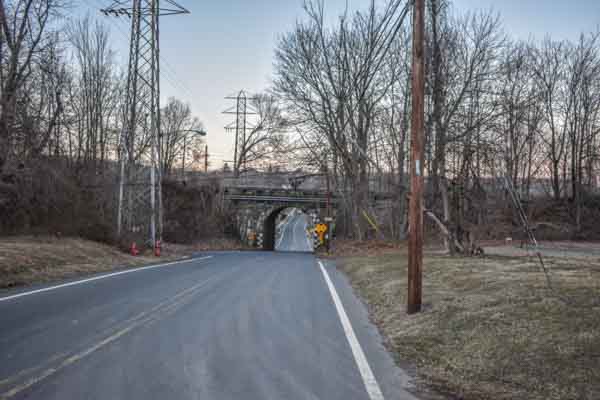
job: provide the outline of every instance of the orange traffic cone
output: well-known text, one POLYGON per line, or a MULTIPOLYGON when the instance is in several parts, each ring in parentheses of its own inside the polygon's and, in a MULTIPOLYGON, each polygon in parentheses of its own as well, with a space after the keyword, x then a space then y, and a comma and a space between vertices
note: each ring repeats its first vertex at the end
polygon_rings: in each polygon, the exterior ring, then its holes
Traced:
POLYGON ((160 257, 161 253, 161 244, 160 240, 157 240, 155 244, 155 247, 154 252, 156 257, 160 257))
POLYGON ((132 242, 132 244, 130 250, 132 256, 137 256, 139 253, 135 242, 132 242))

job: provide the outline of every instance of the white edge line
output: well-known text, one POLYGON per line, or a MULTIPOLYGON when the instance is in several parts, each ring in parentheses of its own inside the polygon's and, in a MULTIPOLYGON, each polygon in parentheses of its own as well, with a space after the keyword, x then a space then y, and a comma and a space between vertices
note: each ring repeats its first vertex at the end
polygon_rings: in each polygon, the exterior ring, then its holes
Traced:
POLYGON ((103 279, 115 276, 146 270, 163 267, 171 265, 196 261, 212 258, 214 256, 204 256, 206 257, 193 258, 161 264, 129 269, 94 277, 71 282, 26 292, 18 293, 10 296, 0 297, 0 302, 14 299, 30 295, 44 292, 66 287, 103 279))
POLYGON ((283 225, 282 229, 282 233, 280 238, 279 239, 278 244, 275 245, 276 249, 278 249, 281 245, 281 243, 285 235, 285 230, 286 230, 290 220, 288 219, 290 218, 286 217, 286 220, 283 225))
POLYGON ((370 400, 384 400, 383 394, 369 365, 363 350, 358 340, 336 290, 328 274, 321 261, 317 261, 324 277, 340 319, 347 339, 352 351, 355 361, 357 365, 370 400))
MULTIPOLYGON (((281 238, 280 236, 279 240, 276 241, 275 248, 277 249, 279 246, 281 242, 281 238)), ((285 227, 285 225, 287 222, 287 220, 286 220, 283 225, 282 227, 285 227)), ((278 228, 276 225, 276 234, 277 232, 277 228, 278 228)))
POLYGON ((306 220, 305 221, 304 230, 305 236, 304 234, 308 247, 309 251, 313 251, 314 253, 314 244, 311 244, 308 233, 308 224, 306 220))
POLYGON ((293 226, 292 229, 292 243, 293 245, 296 241, 296 230, 299 220, 296 216, 295 221, 296 221, 293 226))

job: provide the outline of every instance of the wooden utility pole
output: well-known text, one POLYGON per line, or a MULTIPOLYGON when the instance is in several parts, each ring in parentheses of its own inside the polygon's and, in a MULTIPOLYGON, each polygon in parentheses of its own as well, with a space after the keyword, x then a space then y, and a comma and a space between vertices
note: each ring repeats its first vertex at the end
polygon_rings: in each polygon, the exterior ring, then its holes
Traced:
POLYGON ((325 168, 326 180, 327 195, 326 212, 327 216, 326 217, 326 224, 327 228, 326 237, 326 249, 328 255, 330 251, 331 231, 331 225, 332 220, 331 209, 331 192, 330 183, 329 170, 328 165, 326 160, 325 168))
POLYGON ((208 145, 205 145, 204 164, 204 168, 206 174, 208 171, 208 145))
POLYGON ((424 76, 424 0, 415 0, 413 14, 413 38, 412 61, 412 107, 411 130, 410 196, 409 205, 409 238, 408 261, 408 291, 407 310, 409 314, 421 311, 422 295, 423 223, 422 201, 423 195, 423 147, 424 125, 424 91, 425 87, 424 76))
POLYGON ((181 168, 182 180, 185 180, 185 169, 186 155, 187 135, 187 133, 185 137, 184 135, 183 146, 182 164, 181 168))

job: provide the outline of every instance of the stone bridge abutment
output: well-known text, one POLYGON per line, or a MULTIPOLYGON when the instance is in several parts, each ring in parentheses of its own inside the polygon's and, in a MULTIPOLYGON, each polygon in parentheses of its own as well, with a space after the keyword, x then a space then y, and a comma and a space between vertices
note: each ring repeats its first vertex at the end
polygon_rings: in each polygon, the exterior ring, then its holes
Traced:
MULTIPOLYGON (((236 213, 236 225, 239 236, 243 242, 252 247, 256 247, 265 250, 275 250, 276 232, 278 217, 284 210, 293 208, 298 209, 310 217, 309 222, 313 225, 324 220, 326 214, 328 199, 323 193, 307 192, 270 192, 242 190, 225 191, 225 200, 229 207, 233 207, 236 213)), ((329 200, 332 217, 335 213, 334 202, 329 200)))

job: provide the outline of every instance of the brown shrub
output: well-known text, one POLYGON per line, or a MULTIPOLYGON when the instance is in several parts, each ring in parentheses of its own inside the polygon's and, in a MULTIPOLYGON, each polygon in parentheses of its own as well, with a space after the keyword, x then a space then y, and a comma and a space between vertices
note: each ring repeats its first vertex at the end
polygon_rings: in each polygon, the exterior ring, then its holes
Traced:
MULTIPOLYGON (((9 168, 0 176, 0 235, 49 234, 59 236, 75 236, 106 243, 116 243, 118 165, 113 162, 98 165, 73 163, 63 159, 48 159, 42 158, 9 168)), ((193 184, 164 180, 163 187, 164 221, 163 240, 177 243, 190 243, 205 237, 222 237, 226 226, 231 225, 231 212, 224 212, 221 202, 221 191, 217 180, 193 184)), ((139 235, 127 234, 122 237, 118 244, 126 250, 134 240, 140 247, 146 239, 139 235)))
POLYGON ((114 212, 114 174, 107 173, 103 174, 94 173, 89 167, 68 164, 63 160, 38 159, 6 170, 0 179, 0 234, 7 235, 35 233, 39 234, 48 233, 56 235, 79 236, 108 243, 113 240, 114 212))
POLYGON ((163 187, 165 222, 163 230, 163 237, 165 241, 177 243, 192 243, 196 240, 209 237, 223 237, 227 226, 231 223, 231 213, 223 208, 221 188, 218 181, 214 180, 198 184, 185 182, 165 181, 163 187))

